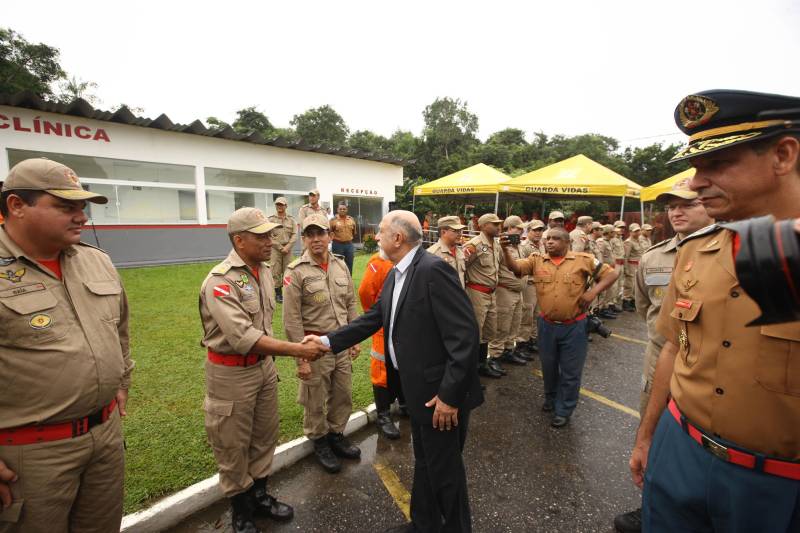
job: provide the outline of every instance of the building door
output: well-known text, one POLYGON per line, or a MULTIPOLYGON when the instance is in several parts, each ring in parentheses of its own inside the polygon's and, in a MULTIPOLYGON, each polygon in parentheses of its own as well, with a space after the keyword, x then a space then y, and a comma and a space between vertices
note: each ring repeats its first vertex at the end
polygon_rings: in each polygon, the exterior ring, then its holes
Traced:
POLYGON ((336 217, 336 209, 339 203, 343 201, 348 205, 348 214, 354 218, 356 222, 357 230, 354 239, 354 243, 362 243, 366 235, 376 236, 379 224, 383 216, 383 198, 353 196, 333 195, 332 215, 336 217))

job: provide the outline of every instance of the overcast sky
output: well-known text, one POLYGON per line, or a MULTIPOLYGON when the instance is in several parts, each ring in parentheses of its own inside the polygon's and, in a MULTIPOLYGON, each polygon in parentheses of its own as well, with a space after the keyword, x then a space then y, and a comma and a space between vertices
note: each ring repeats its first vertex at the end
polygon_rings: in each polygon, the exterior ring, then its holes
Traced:
POLYGON ((216 2, 87 1, 71 3, 46 1, 4 4, 2 23, 32 40, 60 48, 62 67, 79 78, 96 82, 103 109, 122 102, 143 108, 151 119, 164 112, 175 122, 186 123, 213 115, 231 122, 237 109, 255 104, 277 126, 288 126, 292 115, 328 103, 343 116, 351 130, 368 129, 387 136, 398 128, 421 133, 423 108, 438 96, 460 97, 479 118, 481 139, 505 127, 556 134, 599 133, 619 138, 624 145, 683 140, 671 118, 676 103, 689 92, 715 88, 736 88, 800 95, 800 2, 795 0, 725 1, 574 1, 546 2, 388 1, 216 2))

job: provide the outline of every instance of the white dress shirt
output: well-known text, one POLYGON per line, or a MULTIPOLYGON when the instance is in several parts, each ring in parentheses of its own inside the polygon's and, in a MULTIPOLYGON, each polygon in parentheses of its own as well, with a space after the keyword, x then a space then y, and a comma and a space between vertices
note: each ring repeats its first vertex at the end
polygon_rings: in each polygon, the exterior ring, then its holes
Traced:
POLYGON ((395 277, 395 283, 392 295, 391 312, 390 319, 388 343, 388 349, 391 361, 395 369, 399 369, 393 345, 393 328, 397 303, 406 279, 407 270, 420 246, 419 244, 411 250, 397 263, 392 271, 395 277))

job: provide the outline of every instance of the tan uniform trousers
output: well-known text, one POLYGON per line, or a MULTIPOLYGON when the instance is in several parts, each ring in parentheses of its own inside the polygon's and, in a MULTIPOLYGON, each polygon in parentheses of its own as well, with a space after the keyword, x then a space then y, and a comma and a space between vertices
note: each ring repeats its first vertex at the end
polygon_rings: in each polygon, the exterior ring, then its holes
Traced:
POLYGON ((515 345, 515 340, 519 333, 520 323, 522 318, 523 298, 522 291, 517 291, 511 290, 498 286, 496 293, 497 310, 496 329, 496 335, 494 339, 489 342, 489 355, 492 357, 499 357, 505 349, 513 349, 515 345))
POLYGON ((638 264, 634 265, 630 264, 626 261, 624 268, 624 275, 623 298, 626 299, 634 299, 634 283, 636 272, 638 268, 638 264))
POLYGON ((20 478, 10 485, 14 502, 10 508, 0 512, 0 533, 50 533, 59 532, 83 533, 90 532, 105 533, 120 530, 123 505, 124 461, 123 440, 119 412, 115 409, 110 418, 80 437, 27 445, 0 446, 0 457, 20 478))
POLYGON ((466 291, 472 305, 476 318, 480 335, 480 343, 487 343, 493 340, 496 336, 497 318, 496 292, 489 294, 472 289, 468 287, 466 291))
POLYGON ((648 403, 652 388, 657 360, 661 350, 652 342, 648 342, 643 360, 642 383, 642 390, 640 394, 640 401, 639 412, 643 418, 648 403))
POLYGON ((287 254, 283 254, 281 251, 282 246, 273 246, 270 259, 270 264, 274 285, 277 289, 283 286, 283 276, 288 265, 293 259, 291 251, 287 254))
POLYGON ((623 265, 615 264, 614 267, 615 272, 619 273, 619 276, 612 286, 609 289, 611 296, 611 302, 618 307, 621 307, 622 295, 624 282, 624 278, 623 265))
POLYGON ((534 282, 529 280, 526 284, 522 292, 523 300, 520 326, 519 333, 516 340, 519 342, 527 342, 529 339, 538 337, 537 322, 535 318, 535 312, 537 305, 537 296, 534 282))
POLYGON ((352 364, 349 352, 346 350, 335 355, 330 354, 310 363, 311 369, 311 377, 307 380, 300 380, 297 402, 304 407, 303 431, 307 438, 314 440, 322 437, 330 433, 343 433, 352 410, 352 388, 351 384, 352 370, 352 364))
POLYGON ((227 498, 248 490, 253 485, 253 480, 268 477, 279 435, 278 392, 277 372, 272 357, 266 357, 261 364, 245 367, 238 367, 219 365, 206 361, 207 394, 204 403, 206 432, 218 466, 221 490, 227 498))

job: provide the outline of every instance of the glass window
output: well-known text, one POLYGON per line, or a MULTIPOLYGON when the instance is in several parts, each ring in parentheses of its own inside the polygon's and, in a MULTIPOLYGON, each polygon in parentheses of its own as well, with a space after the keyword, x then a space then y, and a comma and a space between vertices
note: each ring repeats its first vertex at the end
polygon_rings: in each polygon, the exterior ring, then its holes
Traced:
POLYGON ((356 221, 357 225, 357 231, 353 242, 363 242, 364 237, 370 234, 374 236, 378 233, 378 228, 383 215, 383 202, 382 198, 352 196, 334 195, 332 210, 334 214, 339 202, 344 201, 348 206, 348 215, 352 216, 356 221))
POLYGON ((96 224, 131 224, 197 222, 196 202, 194 198, 194 191, 187 191, 154 187, 110 185, 102 184, 84 184, 85 188, 108 197, 110 201, 106 204, 88 203, 90 221, 96 224))
POLYGON ((282 191, 290 190, 306 192, 316 187, 316 178, 307 177, 265 173, 208 168, 205 169, 205 186, 215 186, 236 187, 256 189, 270 189, 282 191))
POLYGON ((194 166, 165 164, 64 154, 52 153, 26 150, 8 149, 8 157, 10 167, 27 158, 44 157, 62 163, 75 171, 80 178, 138 181, 195 185, 194 166))

